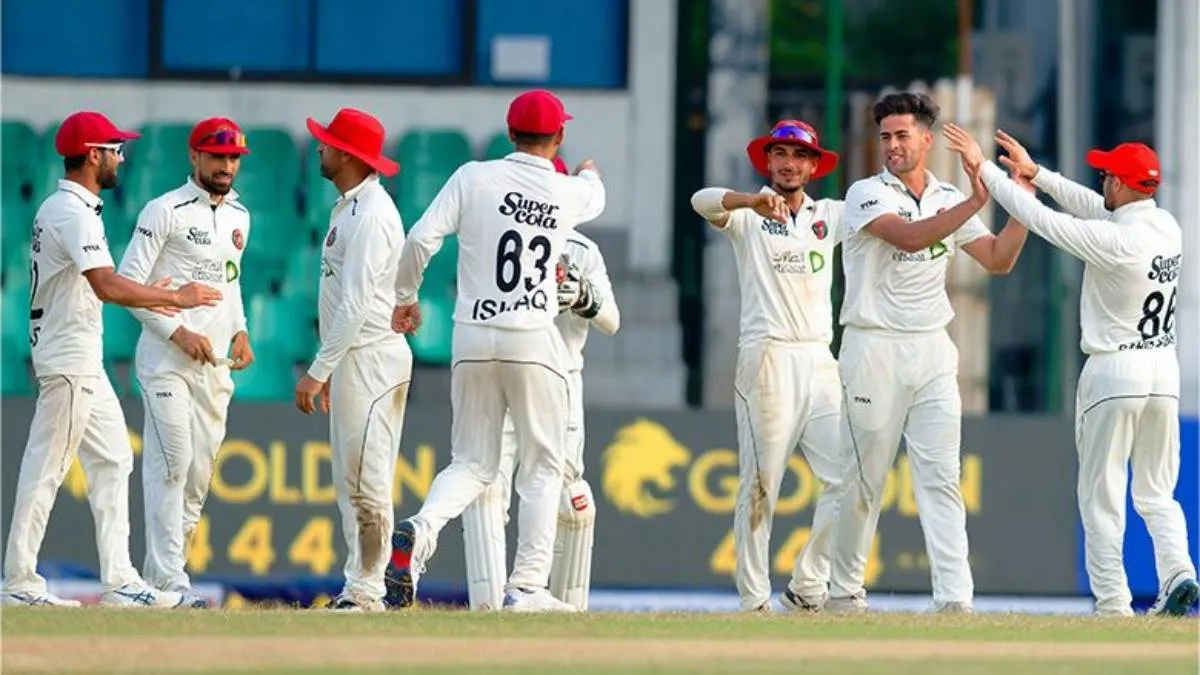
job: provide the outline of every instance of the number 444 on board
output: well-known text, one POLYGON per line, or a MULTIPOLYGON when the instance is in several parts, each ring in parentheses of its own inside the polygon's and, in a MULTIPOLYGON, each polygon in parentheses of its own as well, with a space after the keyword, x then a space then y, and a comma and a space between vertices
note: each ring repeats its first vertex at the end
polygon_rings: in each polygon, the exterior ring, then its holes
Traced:
MULTIPOLYGON (((246 519, 226 547, 226 560, 233 565, 245 566, 253 576, 264 576, 270 573, 276 560, 273 536, 273 519, 266 515, 252 515, 246 519)), ((324 575, 330 572, 337 560, 333 545, 334 528, 332 518, 318 516, 309 519, 288 546, 287 559, 293 567, 307 567, 313 574, 324 575)), ((190 573, 203 574, 208 571, 215 554, 212 542, 209 516, 202 516, 186 547, 187 568, 190 573)))

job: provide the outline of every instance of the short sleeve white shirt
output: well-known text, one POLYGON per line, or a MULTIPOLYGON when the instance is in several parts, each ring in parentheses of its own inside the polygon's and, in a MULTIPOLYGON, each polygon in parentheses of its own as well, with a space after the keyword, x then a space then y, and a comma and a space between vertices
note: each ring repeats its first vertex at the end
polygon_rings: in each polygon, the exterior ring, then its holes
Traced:
POLYGON ((846 290, 840 320, 843 325, 854 328, 908 333, 938 330, 947 326, 954 316, 945 286, 947 269, 951 258, 964 245, 990 232, 982 221, 975 215, 953 234, 922 251, 906 252, 864 230, 865 226, 884 214, 896 214, 910 222, 931 217, 966 200, 966 196, 954 185, 940 181, 927 171, 927 188, 918 199, 898 178, 885 170, 877 175, 857 181, 848 189, 845 200, 845 232, 842 251, 846 290))
MULTIPOLYGON (((833 200, 813 200, 806 196, 802 206, 789 222, 781 223, 761 216, 748 208, 732 210, 725 226, 719 230, 728 235, 733 247, 739 279, 741 304, 739 346, 744 346, 768 340, 787 342, 817 342, 829 344, 833 339, 831 294, 833 274, 834 249, 842 235, 843 202, 833 200)), ((773 192, 765 186, 761 192, 773 192)))
POLYGON ((33 366, 38 377, 53 375, 103 375, 102 352, 102 304, 83 275, 88 270, 114 266, 100 215, 103 203, 99 197, 74 181, 59 180, 56 191, 44 200, 35 215, 31 243, 31 295, 30 336, 33 366))

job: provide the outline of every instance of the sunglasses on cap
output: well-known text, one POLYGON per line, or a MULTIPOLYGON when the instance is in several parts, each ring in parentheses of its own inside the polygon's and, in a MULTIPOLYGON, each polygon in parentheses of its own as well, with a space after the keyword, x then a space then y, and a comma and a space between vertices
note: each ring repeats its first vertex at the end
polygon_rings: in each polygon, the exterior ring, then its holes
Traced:
POLYGON ((84 146, 91 148, 96 148, 112 152, 117 156, 123 158, 124 154, 123 149, 125 144, 118 142, 112 142, 108 143, 85 143, 84 146))
MULTIPOLYGON (((1160 184, 1159 180, 1151 178, 1146 180, 1138 181, 1137 184, 1145 188, 1152 189, 1157 188, 1160 184)), ((1119 182, 1123 182, 1119 175, 1105 170, 1100 170, 1099 172, 1102 182, 1111 177, 1119 182)))
POLYGON ((197 145, 197 147, 206 146, 217 146, 243 148, 247 148, 247 143, 245 134, 234 130, 219 130, 203 138, 197 145))
POLYGON ((809 130, 793 125, 785 125, 773 130, 769 136, 774 139, 781 139, 797 140, 815 145, 817 142, 815 135, 809 130))

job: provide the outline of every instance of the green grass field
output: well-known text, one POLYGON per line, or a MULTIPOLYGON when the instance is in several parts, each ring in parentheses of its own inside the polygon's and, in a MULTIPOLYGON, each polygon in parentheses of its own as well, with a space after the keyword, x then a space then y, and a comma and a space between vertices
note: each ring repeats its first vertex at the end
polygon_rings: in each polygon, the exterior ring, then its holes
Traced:
POLYGON ((3 673, 113 672, 280 673, 502 673, 590 675, 594 673, 698 675, 721 673, 859 673, 897 675, 935 674, 1152 673, 1158 675, 1198 673, 1198 626, 1197 620, 1113 619, 1004 615, 953 616, 884 614, 854 617, 836 616, 653 614, 518 615, 426 610, 372 615, 344 615, 312 610, 260 610, 200 612, 13 609, 1 612, 3 673))

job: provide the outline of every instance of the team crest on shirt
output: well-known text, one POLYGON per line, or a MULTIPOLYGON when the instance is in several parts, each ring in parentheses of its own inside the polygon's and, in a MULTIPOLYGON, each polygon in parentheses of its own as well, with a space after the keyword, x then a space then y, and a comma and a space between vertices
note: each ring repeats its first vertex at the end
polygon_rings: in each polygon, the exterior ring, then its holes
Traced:
POLYGON ((813 223, 811 227, 813 233, 818 240, 824 240, 828 233, 827 225, 822 219, 813 223))
POLYGON ((238 250, 242 250, 244 246, 244 239, 241 229, 234 229, 232 235, 232 241, 234 245, 238 250))
POLYGON ((325 241, 325 247, 331 247, 336 240, 336 236, 337 230, 336 226, 331 228, 329 232, 325 241))

